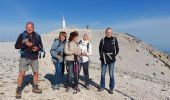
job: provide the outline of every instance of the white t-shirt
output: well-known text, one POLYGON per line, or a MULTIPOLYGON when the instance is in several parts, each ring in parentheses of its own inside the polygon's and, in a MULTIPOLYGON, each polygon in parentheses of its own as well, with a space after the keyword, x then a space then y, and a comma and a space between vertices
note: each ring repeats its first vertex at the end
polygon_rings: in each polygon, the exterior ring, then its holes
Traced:
POLYGON ((92 54, 92 44, 87 41, 85 41, 82 39, 80 44, 79 44, 81 51, 81 53, 86 52, 87 54, 87 56, 81 56, 81 59, 83 63, 89 61, 89 56, 93 55, 92 54), (89 44, 89 49, 88 46, 88 42, 89 44))

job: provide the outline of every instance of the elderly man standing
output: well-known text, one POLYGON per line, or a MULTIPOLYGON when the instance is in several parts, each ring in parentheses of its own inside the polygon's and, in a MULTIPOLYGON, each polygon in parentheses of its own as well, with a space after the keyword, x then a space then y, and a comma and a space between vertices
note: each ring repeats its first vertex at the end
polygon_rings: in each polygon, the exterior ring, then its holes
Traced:
POLYGON ((28 71, 30 66, 31 66, 33 73, 33 87, 32 92, 37 93, 42 93, 42 91, 38 86, 38 75, 39 65, 38 58, 39 50, 40 52, 43 48, 43 47, 40 35, 35 32, 34 29, 34 23, 30 22, 29 22, 27 23, 26 24, 26 30, 22 33, 19 36, 16 42, 15 47, 16 49, 20 49, 21 57, 20 55, 19 67, 18 84, 18 86, 16 90, 16 99, 21 98, 22 90, 22 85, 26 70, 27 71, 28 71))
POLYGON ((113 94, 113 90, 115 85, 114 74, 114 66, 116 59, 117 54, 119 53, 119 49, 118 42, 116 37, 113 37, 113 33, 111 28, 107 28, 105 31, 106 36, 102 39, 101 39, 99 47, 100 58, 101 62, 101 76, 100 87, 98 91, 100 92, 104 90, 105 88, 105 77, 107 65, 109 68, 110 81, 109 88, 110 88, 108 92, 111 94, 113 94))

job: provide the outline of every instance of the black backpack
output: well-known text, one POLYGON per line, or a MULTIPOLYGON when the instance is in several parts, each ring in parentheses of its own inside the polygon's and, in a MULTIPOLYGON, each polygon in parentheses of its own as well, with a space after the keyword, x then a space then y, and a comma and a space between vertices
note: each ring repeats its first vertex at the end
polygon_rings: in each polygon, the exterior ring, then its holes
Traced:
MULTIPOLYGON (((115 46, 116 37, 114 37, 113 40, 112 40, 115 52, 115 56, 117 52, 116 49, 116 44, 115 46)), ((102 44, 101 53, 105 42, 103 37, 102 42, 102 44)))
MULTIPOLYGON (((43 54, 43 59, 44 57, 45 59, 45 54, 46 54, 45 50, 42 48, 39 52, 39 58, 42 58, 41 55, 42 52, 43 54)), ((20 33, 22 34, 22 38, 23 40, 27 38, 26 31, 22 32, 24 33, 20 33)), ((37 42, 38 44, 39 36, 35 31, 35 38, 36 38, 34 42, 37 42)), ((24 54, 23 53, 22 51, 24 50, 20 49, 20 54, 24 54)))
MULTIPOLYGON (((87 52, 89 52, 89 44, 91 43, 87 43, 87 52)), ((82 40, 80 40, 79 43, 80 45, 82 42, 82 40)))

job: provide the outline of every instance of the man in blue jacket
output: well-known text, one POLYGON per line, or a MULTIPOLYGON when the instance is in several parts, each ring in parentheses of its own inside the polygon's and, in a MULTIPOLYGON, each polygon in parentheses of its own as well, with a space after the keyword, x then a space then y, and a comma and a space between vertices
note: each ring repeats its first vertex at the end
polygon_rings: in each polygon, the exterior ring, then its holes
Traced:
POLYGON ((34 24, 32 22, 28 22, 26 25, 26 29, 23 33, 22 32, 19 36, 16 42, 15 47, 16 49, 20 49, 21 57, 20 55, 19 67, 18 84, 18 86, 16 90, 16 98, 21 98, 22 88, 23 79, 25 75, 25 72, 29 70, 29 66, 31 66, 33 71, 33 87, 32 92, 37 93, 42 93, 42 91, 38 86, 38 72, 39 68, 38 57, 39 51, 42 51, 43 47, 40 35, 35 32, 34 29, 34 24))

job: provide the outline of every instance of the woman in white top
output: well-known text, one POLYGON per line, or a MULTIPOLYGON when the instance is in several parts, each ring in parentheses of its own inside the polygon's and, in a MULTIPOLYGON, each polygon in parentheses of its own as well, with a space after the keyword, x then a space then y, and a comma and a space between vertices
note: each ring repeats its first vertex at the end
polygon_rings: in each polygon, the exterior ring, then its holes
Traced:
MULTIPOLYGON (((80 55, 81 61, 81 65, 83 67, 83 71, 85 76, 85 86, 88 91, 89 89, 89 56, 93 55, 92 54, 92 44, 89 42, 90 38, 89 34, 87 33, 86 32, 83 36, 83 38, 84 39, 80 40, 79 44, 81 51, 81 57, 80 55)), ((81 71, 81 66, 80 68, 81 71)))

